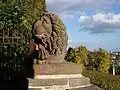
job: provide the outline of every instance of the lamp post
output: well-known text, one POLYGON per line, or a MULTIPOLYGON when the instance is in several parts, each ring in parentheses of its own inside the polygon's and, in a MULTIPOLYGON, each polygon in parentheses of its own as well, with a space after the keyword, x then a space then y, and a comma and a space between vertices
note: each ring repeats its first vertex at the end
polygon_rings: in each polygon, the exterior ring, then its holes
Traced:
POLYGON ((113 75, 115 75, 115 61, 114 61, 116 57, 114 56, 113 55, 112 59, 113 71, 113 75))

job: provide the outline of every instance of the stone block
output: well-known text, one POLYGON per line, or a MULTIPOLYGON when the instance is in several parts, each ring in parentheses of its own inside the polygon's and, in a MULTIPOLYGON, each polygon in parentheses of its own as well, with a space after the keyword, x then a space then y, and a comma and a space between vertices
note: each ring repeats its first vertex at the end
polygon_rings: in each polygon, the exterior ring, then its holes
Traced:
POLYGON ((67 85, 68 80, 66 79, 28 79, 29 81, 29 86, 47 86, 60 85, 67 85))
POLYGON ((73 78, 69 79, 69 83, 70 87, 80 86, 85 85, 89 85, 90 83, 90 79, 86 77, 82 77, 80 78, 73 78))
POLYGON ((66 63, 61 63, 63 64, 57 63, 59 64, 55 63, 57 64, 46 64, 34 65, 34 74, 35 76, 40 75, 53 75, 66 74, 78 74, 82 73, 82 69, 80 65, 80 64, 66 63))

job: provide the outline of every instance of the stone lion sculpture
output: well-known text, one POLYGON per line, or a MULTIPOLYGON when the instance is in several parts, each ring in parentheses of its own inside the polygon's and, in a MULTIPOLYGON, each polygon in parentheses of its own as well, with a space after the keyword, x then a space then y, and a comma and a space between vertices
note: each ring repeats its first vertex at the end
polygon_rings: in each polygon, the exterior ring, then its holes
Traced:
POLYGON ((68 36, 66 30, 66 28, 62 20, 55 14, 51 13, 48 13, 46 14, 40 18, 39 18, 34 22, 33 27, 33 36, 35 37, 33 37, 35 45, 34 50, 36 53, 37 51, 37 58, 34 60, 37 60, 38 62, 38 60, 42 62, 42 61, 54 63, 52 62, 60 62, 60 63, 64 61, 64 58, 66 50, 68 43, 68 36))

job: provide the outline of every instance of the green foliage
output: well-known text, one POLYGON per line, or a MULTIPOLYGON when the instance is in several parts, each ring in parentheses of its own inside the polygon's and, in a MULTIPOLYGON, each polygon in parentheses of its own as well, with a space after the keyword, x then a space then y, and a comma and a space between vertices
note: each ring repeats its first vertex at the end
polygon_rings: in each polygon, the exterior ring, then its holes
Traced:
POLYGON ((100 61, 100 66, 99 70, 104 72, 108 72, 108 68, 109 69, 111 64, 110 55, 108 52, 101 48, 99 48, 99 57, 98 58, 101 62, 100 61))
POLYGON ((31 25, 35 20, 37 18, 41 16, 39 15, 43 15, 46 11, 46 9, 45 0, 20 0, 0 0, 0 27, 1 25, 0 30, 5 29, 5 30, 8 29, 16 29, 20 31, 21 32, 26 30, 27 29, 31 29, 32 26, 31 25))
MULTIPOLYGON (((45 0, 10 0, 0 0, 0 37, 0 65, 1 65, 0 69, 4 71, 0 71, 0 74, 4 77, 6 78, 5 76, 11 76, 16 74, 17 76, 21 76, 24 71, 24 58, 29 55, 29 40, 31 39, 32 35, 31 31, 32 29, 32 25, 36 18, 37 18, 44 14, 45 11, 46 13, 46 9, 45 0), (18 41, 18 43, 14 41, 16 41, 16 39, 11 39, 13 41, 10 41, 10 37, 11 38, 18 38, 22 39, 18 41), (9 39, 9 41, 4 42, 6 41, 3 39, 1 39, 3 37, 9 39), (17 44, 19 43, 19 45, 17 44)), ((8 78, 10 77, 7 77, 8 78)))
POLYGON ((99 71, 108 72, 109 72, 109 69, 111 65, 111 57, 109 53, 105 50, 101 48, 100 47, 98 51, 94 51, 92 52, 88 51, 86 47, 81 45, 80 47, 76 48, 71 48, 71 46, 68 50, 68 54, 67 52, 65 59, 66 59, 66 61, 70 62, 77 63, 81 64, 84 69, 85 69, 85 68, 99 71))
POLYGON ((86 47, 81 45, 82 46, 78 47, 78 51, 77 49, 78 53, 78 56, 81 58, 78 60, 81 60, 76 62, 80 62, 84 68, 85 67, 86 67, 88 63, 88 56, 87 58, 88 51, 86 47))
POLYGON ((71 48, 71 46, 68 50, 68 54, 67 52, 65 59, 66 61, 76 63, 76 57, 77 55, 76 48, 71 48))
POLYGON ((33 13, 32 11, 33 18, 37 18, 41 16, 45 13, 47 12, 46 7, 46 0, 33 0, 33 13))
MULTIPOLYGON (((119 61, 117 60, 114 61, 115 71, 115 75, 120 75, 120 70, 119 61)), ((109 69, 109 73, 112 74, 113 74, 113 63, 112 61, 110 68, 109 69)))
POLYGON ((80 47, 76 48, 70 48, 68 49, 68 53, 65 58, 67 60, 65 61, 76 63, 81 64, 84 69, 88 63, 87 52, 88 52, 86 47, 81 45, 80 47))
POLYGON ((116 76, 118 75, 114 76, 104 72, 100 72, 88 70, 86 70, 83 72, 83 76, 84 75, 89 78, 90 78, 92 84, 94 84, 105 90, 120 90, 120 76, 116 76))
POLYGON ((111 65, 111 58, 109 53, 105 50, 101 48, 100 47, 98 51, 90 52, 89 51, 88 55, 89 60, 88 69, 96 70, 99 71, 108 72, 111 65))

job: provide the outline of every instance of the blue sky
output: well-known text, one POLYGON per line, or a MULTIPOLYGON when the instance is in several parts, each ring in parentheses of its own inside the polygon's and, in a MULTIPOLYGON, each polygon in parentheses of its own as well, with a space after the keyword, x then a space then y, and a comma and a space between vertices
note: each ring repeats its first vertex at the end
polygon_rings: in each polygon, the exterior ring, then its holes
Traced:
POLYGON ((120 51, 120 12, 120 0, 47 0, 48 11, 51 12, 58 14, 63 20, 66 26, 69 38, 69 46, 76 46, 83 45, 87 46, 90 50, 96 49, 100 47, 105 49, 109 51, 120 51))

